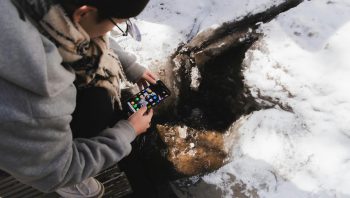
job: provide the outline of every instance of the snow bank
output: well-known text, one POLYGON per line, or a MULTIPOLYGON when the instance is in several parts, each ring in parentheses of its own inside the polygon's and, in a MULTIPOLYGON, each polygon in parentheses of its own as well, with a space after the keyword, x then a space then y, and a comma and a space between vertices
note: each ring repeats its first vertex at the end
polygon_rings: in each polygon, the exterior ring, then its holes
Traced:
MULTIPOLYGON (((286 106, 290 107, 291 111, 287 112, 279 108, 255 112, 241 128, 241 145, 233 151, 233 155, 237 156, 235 160, 217 172, 205 177, 205 181, 223 188, 228 183, 219 175, 226 174, 232 174, 236 176, 238 182, 248 184, 249 188, 256 189, 260 197, 350 197, 350 115, 350 86, 350 63, 349 59, 350 43, 350 2, 346 0, 331 1, 326 0, 306 1, 298 7, 287 12, 268 24, 264 24, 261 30, 265 36, 256 44, 254 49, 247 51, 245 62, 246 66, 244 73, 246 84, 255 96, 279 102, 286 106)), ((227 192, 226 196, 231 197, 233 192, 227 192)))

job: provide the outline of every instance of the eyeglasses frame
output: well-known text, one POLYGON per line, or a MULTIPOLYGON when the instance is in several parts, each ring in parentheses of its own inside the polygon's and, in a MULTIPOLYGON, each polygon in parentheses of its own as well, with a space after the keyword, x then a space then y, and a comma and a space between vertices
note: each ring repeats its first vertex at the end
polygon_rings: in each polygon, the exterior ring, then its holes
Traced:
POLYGON ((128 19, 125 21, 126 25, 126 30, 124 31, 123 32, 122 28, 120 28, 116 22, 110 17, 107 19, 109 19, 111 23, 117 27, 122 33, 122 36, 128 36, 128 33, 129 27, 131 23, 129 19, 128 19))

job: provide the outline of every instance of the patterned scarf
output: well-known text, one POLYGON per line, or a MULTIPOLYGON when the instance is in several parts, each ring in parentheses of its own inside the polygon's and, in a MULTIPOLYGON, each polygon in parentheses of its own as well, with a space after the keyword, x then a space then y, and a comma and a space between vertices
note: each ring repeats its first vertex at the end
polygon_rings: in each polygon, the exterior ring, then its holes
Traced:
POLYGON ((75 85, 79 89, 90 87, 101 87, 106 89, 111 97, 112 103, 113 105, 116 101, 119 108, 123 109, 120 101, 121 95, 121 86, 126 86, 130 85, 125 76, 121 64, 117 55, 110 49, 107 36, 102 37, 91 40, 89 36, 78 23, 73 23, 61 6, 57 2, 57 0, 15 0, 15 3, 21 7, 27 15, 29 15, 41 33, 50 39, 56 45, 63 60, 62 65, 68 68, 72 68, 76 75, 75 85))

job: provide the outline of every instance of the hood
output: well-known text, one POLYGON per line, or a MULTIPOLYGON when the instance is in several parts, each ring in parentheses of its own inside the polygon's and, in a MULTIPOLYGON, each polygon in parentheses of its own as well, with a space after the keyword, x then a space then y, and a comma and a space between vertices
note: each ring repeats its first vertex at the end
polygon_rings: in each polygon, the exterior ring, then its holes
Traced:
POLYGON ((72 85, 75 77, 74 73, 68 70, 61 65, 62 59, 55 45, 45 37, 41 35, 32 23, 26 18, 20 17, 24 15, 9 1, 0 1, 0 19, 1 31, 0 44, 0 78, 10 82, 22 88, 43 96, 54 96, 58 94, 63 90, 72 85))

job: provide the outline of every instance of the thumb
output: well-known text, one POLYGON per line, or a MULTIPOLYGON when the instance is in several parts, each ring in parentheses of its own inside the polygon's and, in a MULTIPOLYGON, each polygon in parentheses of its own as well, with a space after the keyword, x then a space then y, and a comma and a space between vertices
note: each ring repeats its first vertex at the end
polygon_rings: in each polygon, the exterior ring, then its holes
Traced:
POLYGON ((143 115, 147 110, 147 107, 144 106, 142 107, 137 111, 139 112, 143 115))
POLYGON ((153 109, 150 109, 148 112, 147 117, 150 117, 150 119, 153 115, 153 109))

